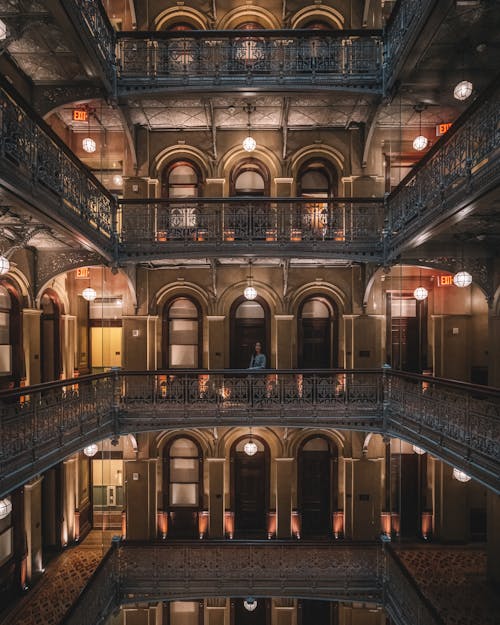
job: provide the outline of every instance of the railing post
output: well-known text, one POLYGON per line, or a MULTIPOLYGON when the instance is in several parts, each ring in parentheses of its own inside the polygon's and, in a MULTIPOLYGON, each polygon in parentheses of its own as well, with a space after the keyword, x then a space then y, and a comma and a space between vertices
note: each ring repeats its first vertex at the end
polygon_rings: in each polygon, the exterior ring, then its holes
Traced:
POLYGON ((111 367, 111 382, 112 402, 111 409, 113 424, 113 431, 115 435, 119 435, 119 424, 120 406, 121 400, 120 367, 111 367))
POLYGON ((388 427, 390 418, 391 394, 391 382, 390 365, 385 364, 382 369, 382 397, 383 401, 382 406, 382 413, 383 417, 382 432, 385 433, 388 431, 388 427))

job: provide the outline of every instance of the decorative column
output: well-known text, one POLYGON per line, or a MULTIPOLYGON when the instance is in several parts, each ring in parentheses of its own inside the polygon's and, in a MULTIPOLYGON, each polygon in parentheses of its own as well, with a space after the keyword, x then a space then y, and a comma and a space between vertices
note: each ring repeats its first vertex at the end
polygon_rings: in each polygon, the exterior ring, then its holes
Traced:
POLYGON ((133 461, 129 460, 124 462, 126 493, 126 538, 132 540, 150 540, 156 538, 156 458, 147 460, 133 461))
POLYGON ((346 539, 350 540, 353 536, 353 488, 354 470, 353 466, 355 461, 353 458, 344 457, 345 487, 345 496, 344 519, 344 534, 346 539))
MULTIPOLYGON (((345 347, 344 358, 344 362, 343 366, 347 369, 353 369, 355 360, 355 333, 354 328, 356 319, 360 315, 351 315, 343 314, 344 332, 344 341, 345 347)), ((341 362, 339 366, 342 366, 341 362)))
POLYGON ((500 526, 500 495, 494 493, 488 490, 487 495, 487 575, 489 580, 496 585, 500 584, 500 533, 498 529, 500 526))
POLYGON ((63 545, 74 542, 75 538, 75 512, 77 505, 77 469, 78 456, 74 456, 62 462, 63 476, 62 483, 63 487, 62 496, 63 501, 62 504, 63 518, 62 537, 61 537, 63 545))
POLYGON ((41 310, 33 309, 23 309, 22 313, 23 335, 23 348, 25 356, 26 368, 26 384, 30 385, 41 383, 41 355, 40 332, 40 326, 41 310))
POLYGON ((275 329, 276 343, 276 368, 281 369, 291 369, 293 366, 293 346, 291 338, 294 336, 293 327, 294 315, 275 315, 274 317, 276 325, 275 329))
POLYGON ((65 379, 73 377, 76 366, 76 316, 65 314, 61 316, 62 325, 61 332, 62 371, 62 374, 65 379))
POLYGON ((209 492, 208 504, 209 506, 209 536, 212 538, 224 538, 224 515, 225 511, 224 494, 224 482, 225 458, 207 458, 208 466, 209 492))
POLYGON ((43 572, 42 549, 42 483, 43 477, 33 479, 30 483, 24 485, 24 528, 26 539, 27 556, 26 559, 26 583, 30 584, 35 576, 39 575, 43 572))
POLYGON ((293 458, 276 458, 276 516, 277 524, 276 535, 278 539, 286 539, 291 537, 292 498, 291 493, 293 470, 293 458))
POLYGON ((226 342, 224 339, 224 327, 225 315, 207 315, 208 329, 208 369, 222 369, 225 365, 225 360, 226 342))

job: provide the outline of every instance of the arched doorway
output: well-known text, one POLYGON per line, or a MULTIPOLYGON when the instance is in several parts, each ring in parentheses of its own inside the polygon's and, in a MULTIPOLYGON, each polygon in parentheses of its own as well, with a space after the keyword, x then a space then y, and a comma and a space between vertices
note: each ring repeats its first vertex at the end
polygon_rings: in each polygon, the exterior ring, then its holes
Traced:
POLYGON ((163 308, 162 324, 163 328, 163 368, 200 368, 202 363, 202 318, 200 306, 195 300, 185 296, 181 296, 168 301, 163 308))
POLYGON ((244 436, 236 441, 231 448, 231 466, 232 470, 231 483, 231 505, 234 512, 236 537, 254 538, 264 538, 267 534, 267 515, 269 508, 269 449, 264 440, 254 436, 244 436), (245 444, 252 441, 257 445, 257 450, 252 456, 245 452, 245 444))
POLYGON ((255 300, 249 301, 242 296, 233 303, 230 311, 231 331, 231 354, 230 361, 232 369, 244 369, 248 368, 256 341, 262 343, 262 352, 266 355, 267 367, 271 366, 269 348, 270 343, 269 322, 270 315, 268 306, 264 299, 258 296, 255 300))
POLYGON ((343 235, 343 225, 340 221, 340 212, 335 213, 331 202, 325 201, 337 195, 338 179, 336 171, 331 164, 323 159, 310 159, 301 165, 297 177, 297 192, 299 197, 311 199, 304 205, 301 219, 295 219, 295 226, 304 230, 304 234, 319 236, 323 238, 337 238, 343 235))
POLYGON ((334 368, 338 366, 338 333, 337 329, 338 317, 336 307, 327 297, 317 295, 309 297, 300 304, 298 319, 298 365, 300 369, 317 368, 334 368))
POLYGON ((169 516, 168 529, 168 537, 179 538, 194 538, 198 536, 198 514, 202 507, 203 487, 202 489, 203 469, 202 452, 197 442, 188 436, 173 438, 165 448, 163 457, 164 507, 169 516))
POLYGON ((60 335, 60 325, 61 305, 58 296, 54 291, 47 289, 43 294, 40 300, 41 316, 41 361, 43 364, 41 371, 42 382, 47 382, 59 379, 62 371, 60 335))
POLYGON ((333 463, 337 455, 329 440, 318 435, 305 440, 299 450, 298 459, 298 498, 301 515, 301 533, 304 538, 311 537, 322 537, 332 535, 332 513, 336 503, 332 494, 336 493, 336 488, 332 488, 336 482, 333 473, 333 463))
POLYGON ((13 284, 6 280, 0 281, 0 388, 8 388, 14 386, 19 386, 22 377, 24 377, 24 360, 22 344, 21 304, 19 294, 13 284))
POLYGON ((188 238, 195 234, 199 221, 199 211, 196 203, 188 201, 192 198, 196 198, 200 195, 202 175, 199 169, 195 163, 187 160, 179 160, 169 164, 162 172, 162 197, 174 200, 187 200, 179 202, 172 202, 165 206, 161 206, 158 210, 156 227, 158 240, 162 241, 170 239, 188 238))

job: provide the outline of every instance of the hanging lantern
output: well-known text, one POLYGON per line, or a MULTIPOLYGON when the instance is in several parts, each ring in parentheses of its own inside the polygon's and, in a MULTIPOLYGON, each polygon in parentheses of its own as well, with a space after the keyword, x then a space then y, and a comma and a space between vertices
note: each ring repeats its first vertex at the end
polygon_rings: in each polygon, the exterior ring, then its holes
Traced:
POLYGON ((254 441, 250 439, 248 442, 246 442, 243 448, 246 455, 250 456, 254 456, 257 453, 258 449, 257 445, 254 441))
POLYGON ((427 452, 426 451, 419 447, 415 445, 413 445, 412 448, 414 453, 415 453, 418 455, 423 455, 427 452))
POLYGON ((117 174, 113 176, 112 181, 113 179, 113 184, 117 186, 122 186, 123 182, 123 179, 121 175, 117 174))
POLYGON ((453 276, 453 282, 457 287, 462 288, 469 287, 472 282, 472 276, 466 271, 460 271, 453 276))
POLYGON ((96 143, 92 138, 88 137, 84 138, 82 142, 82 149, 88 153, 94 153, 96 150, 96 143))
POLYGON ((460 482, 465 483, 471 480, 470 476, 464 472, 456 468, 453 468, 453 478, 460 482))
POLYGON ((6 518, 12 511, 12 503, 10 497, 7 497, 0 500, 0 520, 6 518))
POLYGON ((421 151, 423 150, 427 147, 428 143, 428 139, 424 136, 422 135, 418 135, 413 141, 413 148, 417 151, 421 151))
POLYGON ((256 142, 254 138, 250 136, 247 136, 243 141, 242 145, 244 150, 248 152, 253 152, 256 148, 256 142))
POLYGON ((466 80, 462 80, 455 86, 454 91, 454 95, 455 99, 462 101, 468 99, 471 95, 473 90, 473 86, 471 82, 466 80))
POLYGON ((416 300, 420 301, 425 300, 428 296, 428 292, 426 288, 421 286, 420 286, 415 289, 413 294, 416 300))
POLYGON ((244 600, 243 604, 246 610, 250 612, 252 612, 256 609, 257 605, 257 601, 252 597, 248 597, 248 598, 244 600))
POLYGON ((1 254, 0 259, 0 275, 3 275, 9 272, 10 268, 10 262, 8 258, 1 254))
POLYGON ((252 286, 248 285, 244 290, 244 295, 245 299, 249 300, 253 300, 257 297, 257 293, 256 289, 252 286))
POLYGON ((84 454, 88 457, 92 457, 95 456, 98 451, 98 447, 96 444, 92 444, 87 446, 83 449, 84 454))
POLYGON ((96 290, 90 287, 87 287, 87 288, 83 290, 82 295, 83 298, 88 301, 91 302, 95 300, 97 295, 96 290))

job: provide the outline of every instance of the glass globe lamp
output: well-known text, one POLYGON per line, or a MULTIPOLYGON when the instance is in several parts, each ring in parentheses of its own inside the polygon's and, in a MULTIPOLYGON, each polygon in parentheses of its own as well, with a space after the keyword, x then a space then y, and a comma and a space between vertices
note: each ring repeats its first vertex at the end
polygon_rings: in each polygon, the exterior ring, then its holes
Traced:
POLYGON ((10 262, 8 258, 1 254, 0 259, 0 275, 3 275, 9 272, 10 268, 10 262))
POLYGON ((472 275, 465 271, 461 271, 456 273, 453 278, 453 282, 457 287, 462 288, 469 287, 472 282, 472 275))
POLYGON ((242 145, 244 150, 248 152, 253 152, 256 148, 256 142, 254 138, 250 136, 247 136, 243 141, 242 145))
POLYGON ((95 456, 98 451, 98 447, 96 444, 92 444, 87 446, 83 449, 84 454, 88 457, 92 457, 95 456))
POLYGON ((6 518, 12 511, 12 503, 10 497, 7 497, 0 500, 0 520, 6 518))
POLYGON ((428 292, 426 288, 421 286, 420 286, 415 289, 413 294, 414 294, 415 299, 419 301, 425 300, 428 296, 428 292))
POLYGON ((114 184, 117 186, 122 186, 123 182, 123 179, 121 175, 117 174, 115 175, 114 175, 112 179, 114 184))
POLYGON ((471 82, 466 80, 462 80, 455 86, 454 91, 454 95, 455 99, 462 101, 468 99, 471 95, 473 90, 473 86, 471 82))
POLYGON ((94 153, 96 150, 96 143, 92 138, 88 137, 84 138, 82 142, 82 149, 88 153, 94 153))
POLYGON ((96 291, 93 288, 89 287, 85 289, 84 289, 82 293, 82 297, 86 300, 90 302, 94 301, 95 300, 97 295, 96 291))
POLYGON ((257 445, 254 441, 250 440, 251 441, 246 442, 243 448, 246 455, 251 456, 255 455, 257 453, 258 449, 257 445))
POLYGON ((456 468, 453 468, 453 478, 460 482, 465 483, 471 480, 470 476, 464 472, 456 468))
POLYGON ((248 597, 248 598, 244 600, 243 604, 246 610, 250 612, 252 612, 256 609, 257 605, 257 601, 252 597, 248 597))
POLYGON ((417 151, 421 151, 423 150, 427 147, 428 143, 428 139, 424 136, 422 135, 418 135, 413 141, 413 148, 417 151))
POLYGON ((414 453, 415 453, 418 455, 423 455, 427 452, 426 451, 419 447, 415 445, 413 445, 412 448, 414 453))
POLYGON ((253 300, 257 297, 257 293, 256 289, 252 286, 247 286, 244 290, 244 295, 245 299, 249 300, 253 300))

